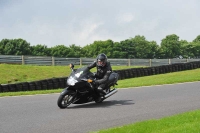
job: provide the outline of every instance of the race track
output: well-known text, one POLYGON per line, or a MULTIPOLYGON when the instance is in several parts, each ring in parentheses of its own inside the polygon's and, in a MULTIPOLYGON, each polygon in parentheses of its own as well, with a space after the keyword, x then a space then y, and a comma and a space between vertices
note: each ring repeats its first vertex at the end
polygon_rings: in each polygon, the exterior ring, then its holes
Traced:
POLYGON ((90 131, 96 131, 102 129, 108 128, 121 125, 135 122, 150 119, 155 119, 196 109, 200 109, 200 82, 195 82, 193 83, 187 83, 181 84, 169 85, 146 87, 140 87, 132 89, 121 89, 115 94, 104 101, 103 103, 99 104, 94 103, 94 102, 82 105, 70 105, 68 109, 61 109, 57 107, 57 99, 60 94, 41 95, 31 96, 9 97, 0 98, 0 132, 3 133, 86 133, 90 131))

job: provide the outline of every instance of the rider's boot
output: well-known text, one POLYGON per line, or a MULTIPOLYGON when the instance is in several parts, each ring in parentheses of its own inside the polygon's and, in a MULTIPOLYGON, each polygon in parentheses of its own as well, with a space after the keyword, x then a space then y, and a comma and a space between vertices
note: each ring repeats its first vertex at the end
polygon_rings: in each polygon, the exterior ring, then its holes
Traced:
POLYGON ((97 89, 97 90, 101 96, 107 95, 106 94, 106 93, 103 89, 103 88, 99 86, 97 89))

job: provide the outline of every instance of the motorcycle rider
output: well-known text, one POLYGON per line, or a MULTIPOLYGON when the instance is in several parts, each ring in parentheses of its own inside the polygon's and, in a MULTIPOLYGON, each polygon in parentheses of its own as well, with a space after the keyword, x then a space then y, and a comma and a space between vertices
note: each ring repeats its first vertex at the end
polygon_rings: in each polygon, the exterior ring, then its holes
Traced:
POLYGON ((88 68, 91 69, 95 67, 97 68, 97 71, 95 75, 96 80, 93 81, 93 82, 97 87, 97 91, 99 92, 100 96, 105 95, 106 93, 105 87, 109 77, 112 71, 112 66, 111 68, 110 62, 107 61, 107 56, 103 53, 102 53, 98 55, 96 59, 97 60, 92 63, 93 64, 88 65, 88 68))

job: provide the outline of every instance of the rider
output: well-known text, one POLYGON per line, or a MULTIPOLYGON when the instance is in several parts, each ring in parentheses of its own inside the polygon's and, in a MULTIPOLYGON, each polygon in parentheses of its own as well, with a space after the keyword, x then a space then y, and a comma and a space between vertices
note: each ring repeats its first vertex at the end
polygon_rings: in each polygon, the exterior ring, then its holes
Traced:
POLYGON ((92 64, 88 65, 89 70, 90 69, 96 67, 97 69, 97 71, 95 75, 96 80, 94 80, 94 83, 97 87, 98 85, 97 90, 98 91, 100 95, 105 95, 106 93, 104 89, 105 89, 106 83, 107 82, 110 75, 112 71, 112 69, 110 64, 111 63, 107 61, 107 56, 103 53, 102 53, 98 55, 96 61, 95 60, 92 64))

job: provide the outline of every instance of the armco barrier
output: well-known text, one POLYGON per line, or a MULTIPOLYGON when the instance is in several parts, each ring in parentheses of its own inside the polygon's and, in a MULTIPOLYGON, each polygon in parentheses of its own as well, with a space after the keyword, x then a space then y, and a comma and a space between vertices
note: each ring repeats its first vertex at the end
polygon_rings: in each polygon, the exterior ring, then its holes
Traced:
MULTIPOLYGON (((119 74, 119 80, 121 80, 131 78, 146 76, 174 72, 188 70, 199 68, 200 68, 200 61, 195 61, 197 62, 180 63, 168 65, 159 66, 140 68, 133 68, 121 70, 113 70, 119 74)), ((55 89, 62 88, 66 87, 66 82, 68 77, 58 77, 60 78, 55 78, 40 80, 38 81, 24 82, 13 84, 1 84, 0 87, 0 92, 6 92, 25 91, 40 90, 55 89)))

